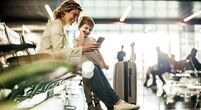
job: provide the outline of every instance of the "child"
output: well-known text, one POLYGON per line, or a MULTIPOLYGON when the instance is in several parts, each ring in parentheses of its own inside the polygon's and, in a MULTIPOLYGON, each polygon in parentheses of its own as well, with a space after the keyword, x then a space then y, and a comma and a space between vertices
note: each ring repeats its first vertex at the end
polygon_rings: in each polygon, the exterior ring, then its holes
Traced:
MULTIPOLYGON (((80 33, 79 37, 74 40, 74 43, 76 47, 79 45, 83 45, 90 42, 92 43, 96 43, 96 39, 92 38, 94 37, 89 37, 89 36, 91 33, 95 24, 93 19, 92 18, 87 16, 82 16, 84 17, 81 17, 78 27, 79 31, 80 29, 80 33)), ((92 93, 91 86, 89 82, 89 79, 83 78, 84 90, 85 95, 87 104, 88 104, 88 110, 102 110, 102 109, 99 102, 100 102, 100 99, 95 95, 97 94, 92 93)), ((106 65, 104 60, 99 50, 95 50, 91 52, 83 52, 83 56, 82 59, 89 60, 93 62, 95 64, 97 64, 102 68, 108 69, 109 68, 108 65, 106 65)))

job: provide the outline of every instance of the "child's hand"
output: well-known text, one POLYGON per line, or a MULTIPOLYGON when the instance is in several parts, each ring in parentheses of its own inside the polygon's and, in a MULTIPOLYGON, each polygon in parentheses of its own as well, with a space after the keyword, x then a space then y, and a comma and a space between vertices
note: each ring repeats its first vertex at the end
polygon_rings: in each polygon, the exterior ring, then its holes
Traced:
POLYGON ((80 30, 80 37, 84 38, 84 31, 82 30, 80 30))

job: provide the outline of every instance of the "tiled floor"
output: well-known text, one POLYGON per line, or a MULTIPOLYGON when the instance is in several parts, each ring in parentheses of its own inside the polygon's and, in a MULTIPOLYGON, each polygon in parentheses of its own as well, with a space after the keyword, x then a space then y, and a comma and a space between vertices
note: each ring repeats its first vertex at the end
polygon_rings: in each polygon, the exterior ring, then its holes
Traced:
MULTIPOLYGON (((194 109, 194 103, 190 102, 186 103, 183 102, 185 101, 179 101, 172 104, 167 104, 164 99, 164 98, 157 96, 157 95, 152 89, 144 87, 142 81, 140 80, 138 80, 137 85, 138 86, 137 93, 137 104, 140 105, 140 110, 201 110, 201 108, 194 109)), ((68 86, 71 88, 69 94, 69 99, 68 104, 76 106, 77 109, 75 110, 87 110, 87 106, 85 102, 85 99, 82 86, 79 86, 79 80, 74 80, 70 81, 71 86, 68 86)), ((101 104, 104 110, 106 110, 106 109, 103 103, 101 104)), ((112 80, 110 80, 111 86, 112 84, 112 80)), ((200 103, 199 104, 200 106, 200 103)))
MULTIPOLYGON (((34 110, 48 110, 46 109, 50 110, 75 110, 74 107, 77 110, 87 110, 87 105, 85 102, 85 98, 83 90, 83 87, 79 85, 81 78, 82 77, 76 77, 76 78, 66 81, 66 87, 59 96, 56 96, 52 98, 47 100, 43 103, 33 109, 34 110), (68 94, 67 96, 69 97, 62 97, 66 95, 60 95, 64 93, 65 93, 66 90, 68 94), (67 106, 63 109, 63 107, 65 104, 67 106), (67 107, 68 106, 70 106, 71 107, 67 107)), ((201 108, 194 108, 195 104, 193 101, 186 103, 183 101, 178 101, 172 104, 166 104, 166 102, 164 99, 164 98, 157 96, 156 91, 155 93, 152 89, 144 87, 143 84, 142 79, 141 81, 138 77, 137 84, 137 104, 140 105, 140 110, 201 110, 201 108)), ((107 110, 103 103, 101 101, 102 108, 105 110, 107 110)), ((112 86, 112 80, 108 80, 111 84, 112 86)), ((198 105, 199 107, 201 104, 200 102, 198 105)))

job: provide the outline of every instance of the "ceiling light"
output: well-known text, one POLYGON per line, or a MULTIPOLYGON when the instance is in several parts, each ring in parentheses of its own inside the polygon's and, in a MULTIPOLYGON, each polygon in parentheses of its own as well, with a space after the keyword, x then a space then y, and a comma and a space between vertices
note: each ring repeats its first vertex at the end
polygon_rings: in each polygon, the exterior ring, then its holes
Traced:
POLYGON ((132 8, 131 6, 128 6, 124 13, 120 19, 121 22, 123 22, 132 8))
POLYGON ((181 26, 185 26, 186 24, 187 23, 180 22, 176 23, 181 26))
POLYGON ((182 21, 186 22, 199 15, 200 13, 201 15, 201 10, 193 14, 188 17, 187 17, 182 21))
POLYGON ((54 20, 53 13, 49 5, 47 4, 46 3, 45 8, 48 13, 50 17, 51 21, 54 20))
POLYGON ((146 33, 152 30, 152 27, 146 27, 144 30, 145 34, 146 33))

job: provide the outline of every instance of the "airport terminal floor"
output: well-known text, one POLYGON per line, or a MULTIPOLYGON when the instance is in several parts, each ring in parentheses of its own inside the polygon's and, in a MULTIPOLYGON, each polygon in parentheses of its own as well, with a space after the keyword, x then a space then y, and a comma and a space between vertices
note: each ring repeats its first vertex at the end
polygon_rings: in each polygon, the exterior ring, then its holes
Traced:
MULTIPOLYGON (((140 105, 140 110, 200 110, 201 102, 196 102, 195 100, 197 99, 193 98, 189 99, 185 101, 183 100, 185 99, 181 98, 178 97, 174 99, 174 102, 170 102, 168 103, 165 98, 161 93, 157 93, 156 89, 152 88, 153 89, 149 88, 143 86, 143 81, 138 78, 137 85, 137 104, 140 105)), ((58 110, 74 110, 76 107, 76 110, 87 110, 87 105, 85 102, 85 98, 83 90, 83 86, 79 85, 81 78, 78 76, 73 79, 69 80, 68 84, 69 84, 68 88, 74 88, 70 90, 67 90, 69 94, 68 99, 69 100, 64 103, 69 106, 66 106, 65 105, 63 109, 61 105, 62 101, 60 100, 63 99, 59 96, 55 96, 54 98, 49 99, 43 103, 36 106, 35 108, 31 109, 32 110, 45 110, 45 107, 49 106, 53 110, 57 109, 58 110)), ((104 104, 101 101, 101 105, 103 109, 103 110, 107 110, 104 104)), ((112 80, 110 80, 110 84, 112 85, 112 80)))
MULTIPOLYGON (((143 86, 143 81, 138 79, 137 90, 137 104, 140 105, 140 110, 197 110, 201 109, 200 107, 201 103, 201 102, 195 102, 196 98, 188 99, 188 101, 184 101, 184 99, 177 97, 177 100, 176 97, 174 102, 170 102, 168 103, 164 97, 159 92, 157 95, 157 91, 153 88, 154 89, 148 88, 143 86)), ((78 94, 83 98, 80 98, 74 94, 75 96, 73 97, 72 95, 72 100, 68 100, 73 102, 71 103, 73 104, 78 108, 82 108, 78 110, 86 109, 87 107, 87 105, 83 103, 81 104, 80 102, 84 102, 85 99, 83 95, 83 89, 81 88, 79 88, 76 93, 80 93, 78 94), (79 102, 78 104, 77 100, 81 100, 79 102), (82 100, 84 101, 81 101, 82 100)), ((103 110, 107 109, 103 107, 105 107, 102 103, 102 107, 105 109, 103 110)), ((112 81, 110 81, 111 83, 112 85, 112 81)))

